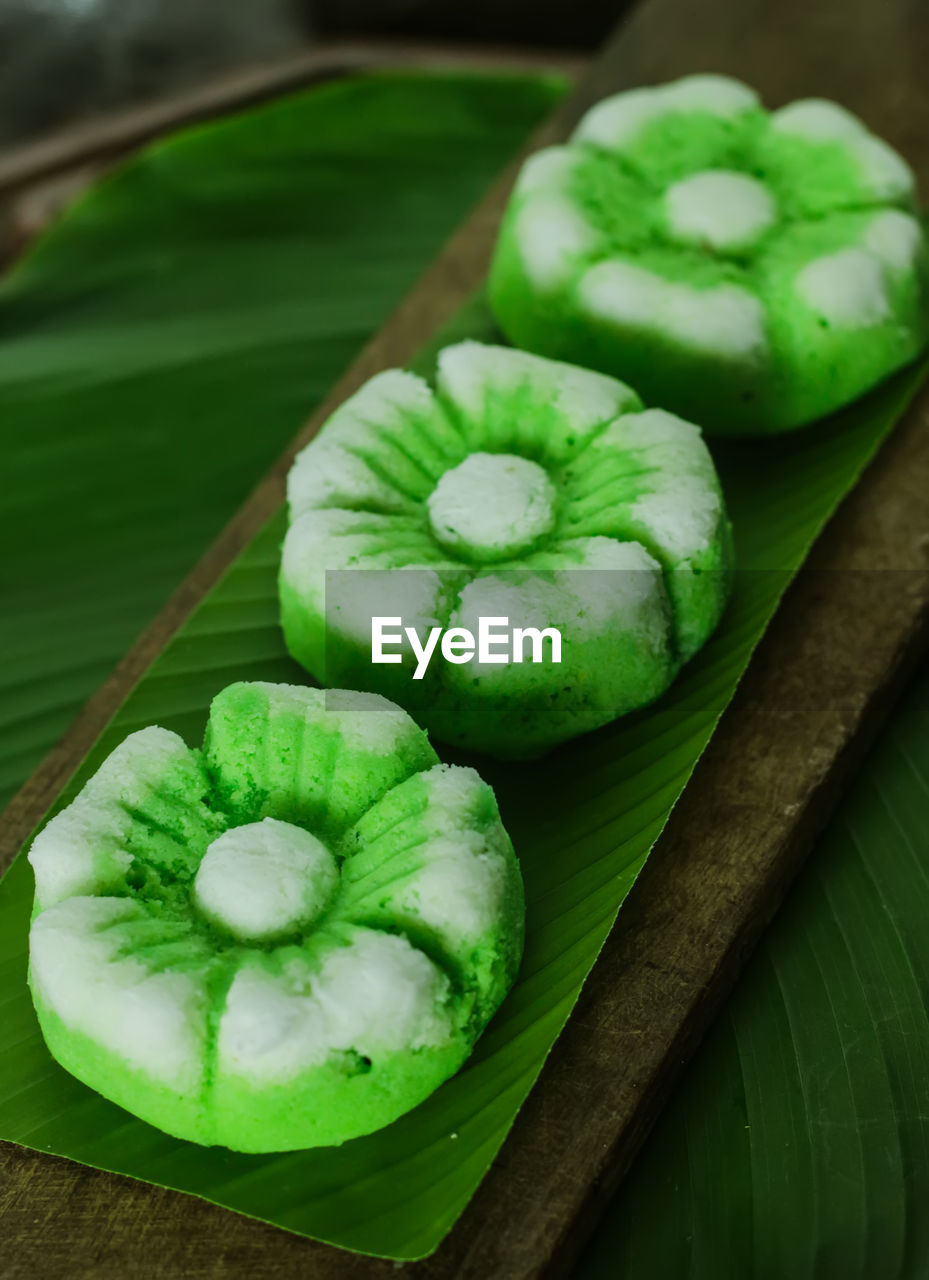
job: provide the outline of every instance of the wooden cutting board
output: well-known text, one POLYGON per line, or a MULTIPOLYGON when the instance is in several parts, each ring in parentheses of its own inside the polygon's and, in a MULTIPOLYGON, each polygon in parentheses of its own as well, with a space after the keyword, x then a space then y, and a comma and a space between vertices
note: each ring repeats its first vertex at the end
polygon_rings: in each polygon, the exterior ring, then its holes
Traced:
MULTIPOLYGON (((662 1103, 824 823, 925 643, 929 618, 929 391, 924 390, 827 530, 789 593, 615 926, 583 995, 494 1166, 459 1223, 433 1258, 403 1270, 424 1280, 482 1280, 565 1273, 647 1133, 662 1103)), ((533 147, 564 138, 585 108, 605 93, 698 70, 729 72, 757 86, 769 106, 810 95, 839 98, 903 151, 924 180, 929 181, 929 101, 922 84, 929 61, 929 16, 902 0, 644 0, 617 32, 573 96, 533 139, 533 147)), ((394 1277, 396 1266, 338 1252, 181 1195, 6 1146, 0 1205, 6 1275, 318 1277, 326 1280, 394 1277)), ((13 855, 139 675, 279 501, 289 458, 332 409, 376 369, 405 362, 461 306, 486 267, 512 170, 480 205, 253 496, 9 808, 0 861, 13 855)))

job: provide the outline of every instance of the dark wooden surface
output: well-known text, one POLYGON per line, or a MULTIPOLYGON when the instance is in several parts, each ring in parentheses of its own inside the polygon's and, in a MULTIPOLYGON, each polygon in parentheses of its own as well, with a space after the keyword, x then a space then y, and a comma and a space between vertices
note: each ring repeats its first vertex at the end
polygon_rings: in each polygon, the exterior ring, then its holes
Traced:
MULTIPOLYGON (((427 1280, 564 1274, 590 1225, 626 1169, 674 1081, 829 814, 924 642, 929 608, 929 398, 921 395, 857 490, 839 511, 787 598, 615 927, 573 1016, 490 1174, 453 1232, 433 1259, 404 1269, 427 1280)), ((561 137, 587 103, 612 89, 702 69, 732 72, 756 84, 772 106, 807 93, 838 97, 903 149, 924 178, 929 177, 929 102, 922 85, 929 47, 929 22, 921 7, 903 0, 780 0, 644 1, 610 44, 575 98, 541 131, 545 141, 561 137)), ((5 1276, 298 1277, 394 1277, 397 1268, 327 1249, 185 1197, 6 1147, 0 1202, 0 1269, 5 1276)), ((8 857, 48 804, 120 699, 280 496, 287 455, 262 484, 155 624, 12 804, 0 859, 8 857)), ((483 272, 509 176, 492 192, 308 426, 304 440, 332 406, 375 369, 403 361, 457 307, 483 272)))

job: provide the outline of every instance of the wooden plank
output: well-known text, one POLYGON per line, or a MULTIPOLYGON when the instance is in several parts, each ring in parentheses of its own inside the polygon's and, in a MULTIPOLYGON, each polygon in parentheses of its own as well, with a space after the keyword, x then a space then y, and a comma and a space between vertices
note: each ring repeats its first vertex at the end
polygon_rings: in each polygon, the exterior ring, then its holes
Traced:
MULTIPOLYGON (((562 1274, 652 1122, 675 1076, 722 999, 898 690, 926 635, 929 601, 925 496, 929 489, 929 392, 924 392, 827 531, 787 598, 628 902, 575 1011, 495 1165, 456 1228, 432 1260, 404 1269, 430 1280, 562 1274)), ((819 0, 708 0, 698 8, 682 0, 648 0, 609 45, 578 93, 543 130, 536 143, 562 137, 581 111, 605 91, 698 69, 727 70, 755 83, 771 105, 808 93, 839 97, 903 149, 924 177, 929 175, 929 103, 921 94, 922 67, 929 49, 928 23, 903 0, 819 0)), ((43 1232, 16 1276, 41 1266, 44 1275, 241 1276, 388 1277, 396 1268, 312 1244, 185 1197, 8 1148, 3 1201, 7 1242, 43 1232)), ((162 615, 14 802, 7 856, 42 812, 123 696, 215 578, 279 499, 292 449, 252 497, 162 615)), ((404 361, 456 309, 484 269, 511 173, 482 204, 296 442, 302 445, 331 407, 379 367, 404 361)))

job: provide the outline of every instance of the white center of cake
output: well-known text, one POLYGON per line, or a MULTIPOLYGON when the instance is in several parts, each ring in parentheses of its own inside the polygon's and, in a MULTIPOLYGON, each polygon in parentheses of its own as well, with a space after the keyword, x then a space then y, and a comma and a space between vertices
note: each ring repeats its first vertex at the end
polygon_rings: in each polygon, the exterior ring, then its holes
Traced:
POLYGON ((776 207, 770 192, 761 182, 745 174, 727 170, 707 170, 688 177, 672 185, 665 194, 665 209, 670 231, 677 240, 687 243, 705 244, 717 250, 736 250, 750 247, 776 220, 776 207))
POLYGON ((428 509, 433 536, 447 550, 468 560, 483 562, 504 560, 527 550, 552 529, 555 521, 556 496, 554 487, 545 469, 536 463, 515 455, 479 453, 472 454, 456 467, 444 473, 428 500, 428 509))
POLYGON ((264 941, 292 933, 311 922, 326 908, 338 885, 339 873, 335 859, 323 843, 301 827, 267 817, 262 821, 229 829, 209 845, 194 879, 194 902, 205 918, 244 942, 264 941))

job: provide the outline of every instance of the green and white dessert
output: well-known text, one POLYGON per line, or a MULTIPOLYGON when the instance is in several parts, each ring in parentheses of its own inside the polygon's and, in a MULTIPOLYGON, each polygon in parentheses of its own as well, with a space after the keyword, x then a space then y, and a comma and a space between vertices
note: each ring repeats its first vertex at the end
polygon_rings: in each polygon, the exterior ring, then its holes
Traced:
POLYGON ((913 173, 901 157, 841 106, 825 100, 803 100, 768 114, 752 89, 725 76, 696 75, 662 86, 636 89, 604 99, 583 117, 569 144, 541 150, 525 162, 502 224, 490 278, 490 303, 507 338, 528 350, 586 365, 629 380, 646 400, 697 420, 707 431, 751 435, 795 429, 850 402, 919 354, 929 337, 926 240, 916 209, 913 173))
POLYGON ((213 702, 203 750, 190 750, 176 734, 153 726, 130 735, 34 841, 29 856, 37 882, 28 976, 43 1034, 53 1055, 67 1070, 120 1106, 177 1137, 253 1153, 339 1143, 386 1125, 419 1103, 460 1067, 514 979, 522 949, 524 910, 520 871, 490 788, 470 769, 440 765, 424 732, 402 710, 376 695, 254 683, 228 686, 213 702))
POLYGON ((410 371, 390 370, 373 378, 335 412, 295 462, 288 479, 289 520, 280 573, 281 618, 288 649, 322 683, 374 689, 401 703, 440 740, 506 757, 531 757, 657 698, 707 639, 722 613, 730 583, 731 537, 719 481, 698 428, 662 410, 644 410, 635 392, 616 379, 507 348, 465 341, 440 352, 434 388, 410 371), (506 618, 511 628, 559 629, 562 637, 561 661, 481 662, 478 654, 431 662, 422 678, 415 680, 416 653, 405 643, 395 665, 372 663, 371 625, 373 616, 398 616, 421 635, 433 628, 476 634, 481 618, 506 618))

